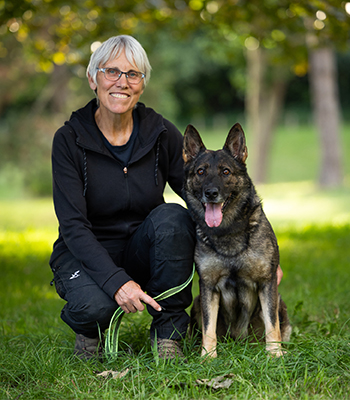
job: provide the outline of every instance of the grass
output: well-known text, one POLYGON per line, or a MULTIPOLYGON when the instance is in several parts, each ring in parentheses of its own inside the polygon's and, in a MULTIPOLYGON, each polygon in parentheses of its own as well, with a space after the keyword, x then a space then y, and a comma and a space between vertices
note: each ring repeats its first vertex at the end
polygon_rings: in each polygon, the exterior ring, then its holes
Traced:
MULTIPOLYGON (((124 317, 120 331, 121 355, 114 361, 101 363, 83 362, 72 357, 74 335, 59 317, 63 302, 50 284, 52 278, 48 263, 52 243, 56 236, 56 227, 51 200, 20 200, 0 203, 0 253, 2 290, 0 294, 0 399, 244 399, 309 399, 350 398, 350 339, 349 326, 350 304, 346 281, 350 281, 350 227, 348 207, 341 207, 350 196, 345 189, 338 206, 326 214, 331 218, 318 225, 313 222, 324 205, 337 195, 333 193, 308 192, 308 201, 314 203, 314 213, 305 216, 303 224, 274 223, 279 242, 284 276, 280 289, 288 308, 293 327, 291 343, 287 345, 287 355, 280 360, 267 357, 263 346, 229 342, 220 343, 218 359, 201 363, 198 343, 188 340, 184 342, 188 365, 166 365, 154 361, 148 337, 149 316, 145 313, 124 317), (214 389, 198 383, 202 380, 223 377, 232 381, 229 388, 214 389), (124 377, 118 379, 98 377, 97 373, 105 370, 128 371, 124 377)), ((274 185, 263 187, 267 206, 275 196, 283 196, 279 191, 276 195, 274 185)), ((290 184, 290 191, 294 191, 296 198, 305 196, 305 184, 290 184)), ((195 282, 194 293, 198 290, 195 282)))
MULTIPOLYGON (((120 334, 121 354, 116 360, 103 362, 83 362, 73 357, 74 333, 59 319, 60 311, 64 303, 50 284, 52 277, 48 262, 53 242, 58 234, 51 199, 20 199, 0 201, 0 262, 1 266, 0 317, 0 399, 156 399, 350 399, 350 300, 347 286, 350 279, 350 190, 347 184, 343 189, 319 191, 305 172, 302 178, 277 184, 272 178, 271 183, 257 188, 264 201, 264 208, 275 229, 279 243, 284 277, 280 286, 280 291, 287 305, 293 328, 291 340, 286 346, 286 355, 279 359, 268 357, 263 346, 231 341, 220 343, 217 359, 201 363, 199 344, 194 340, 184 340, 184 351, 189 363, 168 365, 154 360, 148 336, 150 318, 146 312, 123 317, 120 334), (230 379, 229 387, 215 389, 205 384, 212 378, 230 379), (124 372, 125 377, 100 377, 97 373, 108 370, 124 372)), ((196 278, 193 287, 194 295, 199 291, 196 278)), ((173 194, 167 193, 167 200, 174 200, 173 194)), ((287 152, 286 146, 279 147, 287 152)))

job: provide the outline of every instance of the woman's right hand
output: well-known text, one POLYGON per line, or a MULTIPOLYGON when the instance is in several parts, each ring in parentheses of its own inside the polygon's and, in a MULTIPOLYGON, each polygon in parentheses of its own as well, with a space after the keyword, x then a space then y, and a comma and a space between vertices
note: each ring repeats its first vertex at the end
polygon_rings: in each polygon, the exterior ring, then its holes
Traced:
POLYGON ((144 306, 142 302, 147 304, 154 308, 156 311, 160 311, 163 309, 161 307, 153 298, 146 294, 136 282, 131 280, 127 282, 122 286, 118 290, 114 296, 115 300, 125 313, 133 313, 144 310, 144 306))

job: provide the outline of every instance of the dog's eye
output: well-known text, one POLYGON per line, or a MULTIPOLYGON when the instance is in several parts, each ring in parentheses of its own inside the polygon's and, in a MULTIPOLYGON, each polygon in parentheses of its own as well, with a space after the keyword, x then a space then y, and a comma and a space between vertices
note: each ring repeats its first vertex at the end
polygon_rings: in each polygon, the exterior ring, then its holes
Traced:
POLYGON ((228 174, 229 176, 231 172, 228 168, 224 168, 226 169, 223 169, 223 174, 227 176, 228 174))
POLYGON ((198 176, 199 175, 203 175, 204 173, 204 169, 203 168, 199 168, 197 171, 198 176))

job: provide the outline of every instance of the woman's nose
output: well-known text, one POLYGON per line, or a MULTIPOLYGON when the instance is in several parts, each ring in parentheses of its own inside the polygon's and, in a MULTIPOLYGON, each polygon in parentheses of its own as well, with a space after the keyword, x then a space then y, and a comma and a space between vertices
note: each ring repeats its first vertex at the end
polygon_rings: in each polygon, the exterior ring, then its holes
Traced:
POLYGON ((128 86, 128 82, 125 74, 123 73, 122 73, 120 78, 116 81, 116 85, 119 87, 126 87, 128 86))

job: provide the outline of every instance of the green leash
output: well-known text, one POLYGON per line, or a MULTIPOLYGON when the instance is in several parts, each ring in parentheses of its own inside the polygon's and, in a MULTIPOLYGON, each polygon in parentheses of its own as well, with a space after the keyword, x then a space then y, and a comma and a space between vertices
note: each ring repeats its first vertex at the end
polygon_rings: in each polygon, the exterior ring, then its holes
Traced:
MULTIPOLYGON (((124 312, 120 307, 118 307, 111 319, 108 331, 106 335, 105 346, 105 353, 108 358, 112 358, 117 355, 118 350, 119 330, 121 322, 124 312)), ((192 280, 195 272, 195 267, 193 264, 193 269, 191 274, 187 281, 180 285, 169 289, 155 297, 154 298, 155 301, 163 300, 173 295, 178 293, 188 286, 192 280)))

